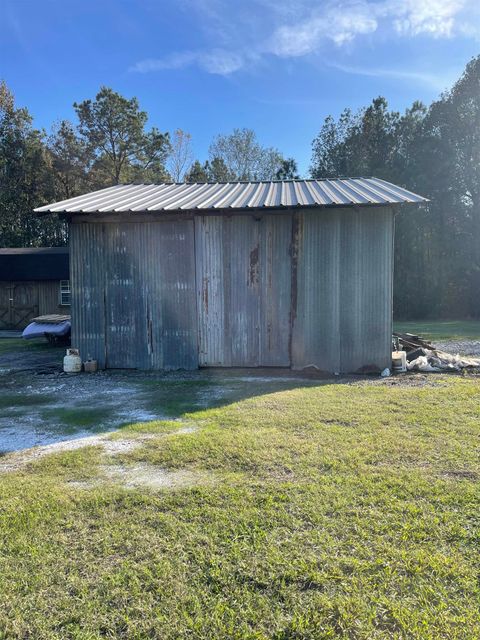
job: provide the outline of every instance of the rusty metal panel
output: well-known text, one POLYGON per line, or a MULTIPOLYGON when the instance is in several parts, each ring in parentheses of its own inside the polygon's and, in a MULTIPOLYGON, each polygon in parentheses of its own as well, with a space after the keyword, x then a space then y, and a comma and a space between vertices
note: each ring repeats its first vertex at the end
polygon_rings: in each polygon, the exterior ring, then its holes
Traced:
POLYGON ((225 362, 226 366, 254 367, 259 365, 259 323, 260 267, 259 262, 260 222, 249 216, 225 218, 223 226, 223 255, 225 322, 225 340, 224 344, 225 362))
POLYGON ((203 216, 195 219, 196 283, 197 293, 198 325, 199 341, 199 366, 225 366, 225 327, 223 249, 223 218, 218 216, 203 216))
POLYGON ((267 215, 263 219, 261 225, 260 263, 260 326, 259 347, 260 351, 259 360, 261 366, 277 366, 286 367, 290 366, 289 340, 290 336, 291 276, 291 253, 292 215, 278 216, 267 215))
POLYGON ((282 217, 266 216, 259 218, 248 216, 226 218, 218 217, 203 217, 196 219, 197 302, 199 313, 199 361, 202 366, 289 366, 289 326, 291 273, 290 262, 291 216, 282 217))
POLYGON ((293 227, 292 251, 293 255, 292 338, 292 368, 306 368, 312 366, 324 371, 333 372, 340 372, 339 299, 339 275, 341 258, 339 249, 340 227, 340 216, 335 211, 326 216, 314 214, 297 214, 293 227))
POLYGON ((391 365, 393 246, 393 212, 387 208, 379 211, 347 212, 342 216, 341 247, 342 263, 340 289, 340 314, 341 358, 340 367, 342 372, 355 372, 361 370, 380 370, 391 365))
POLYGON ((72 327, 72 346, 79 348, 81 356, 85 359, 89 356, 97 360, 100 368, 105 368, 105 310, 104 303, 105 281, 105 272, 103 238, 103 224, 69 224, 71 303, 72 327))

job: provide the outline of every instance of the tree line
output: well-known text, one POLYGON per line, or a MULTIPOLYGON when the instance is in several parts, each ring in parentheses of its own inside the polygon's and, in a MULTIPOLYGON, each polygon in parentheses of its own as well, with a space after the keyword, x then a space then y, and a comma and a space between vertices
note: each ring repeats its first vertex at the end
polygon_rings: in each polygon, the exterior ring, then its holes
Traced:
MULTIPOLYGON (((313 142, 310 177, 373 176, 384 178, 430 198, 431 202, 423 208, 406 207, 396 219, 395 277, 394 298, 395 316, 402 319, 435 317, 454 318, 480 318, 480 56, 471 60, 457 83, 429 106, 416 101, 402 113, 390 109, 384 97, 375 98, 371 104, 355 112, 345 109, 337 119, 327 116, 313 142)), ((95 97, 73 105, 77 124, 65 120, 55 123, 50 133, 36 129, 27 108, 16 106, 13 94, 4 82, 0 84, 0 246, 56 246, 67 242, 65 225, 53 216, 39 218, 32 215, 33 208, 49 202, 67 199, 93 190, 125 182, 183 182, 288 179, 299 177, 295 159, 285 157, 277 148, 261 146, 253 130, 237 128, 230 134, 215 136, 209 148, 208 160, 201 162, 193 156, 191 134, 180 129, 168 133, 149 126, 147 113, 141 110, 137 98, 129 99, 104 86, 95 97)))

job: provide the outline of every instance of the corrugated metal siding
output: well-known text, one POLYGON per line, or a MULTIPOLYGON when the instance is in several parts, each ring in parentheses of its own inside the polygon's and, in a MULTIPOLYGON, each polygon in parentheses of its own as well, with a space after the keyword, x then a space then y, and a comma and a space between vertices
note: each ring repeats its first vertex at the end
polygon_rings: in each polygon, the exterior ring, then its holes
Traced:
POLYGON ((83 357, 90 355, 98 359, 100 367, 152 369, 193 369, 198 366, 193 227, 193 220, 179 220, 175 222, 82 224, 71 224, 72 269, 72 297, 73 334, 72 343, 79 347, 83 357))
POLYGON ((199 361, 202 366, 289 366, 289 326, 291 269, 290 262, 291 215, 280 218, 265 215, 259 219, 248 216, 225 218, 215 216, 196 218, 197 303, 199 311, 199 361))
POLYGON ((260 362, 262 366, 290 366, 289 340, 290 336, 291 286, 291 251, 292 219, 291 215, 279 217, 269 215, 264 217, 262 221, 262 235, 260 247, 260 283, 261 287, 260 298, 260 362))
POLYGON ((105 288, 105 273, 103 225, 99 224, 72 224, 69 229, 72 332, 71 345, 79 349, 83 358, 91 357, 97 360, 100 368, 105 368, 105 325, 106 321, 104 300, 105 288))
POLYGON ((223 260, 223 218, 214 216, 195 219, 196 282, 197 292, 198 323, 199 345, 199 366, 225 366, 225 351, 224 347, 225 337, 224 269, 223 260))
POLYGON ((342 261, 341 265, 340 332, 340 371, 345 372, 356 371, 364 367, 381 370, 391 366, 393 247, 393 230, 394 214, 386 209, 378 215, 368 211, 366 216, 350 211, 342 221, 341 246, 342 261))
POLYGON ((37 213, 56 212, 79 213, 90 213, 163 211, 176 212, 202 210, 234 210, 273 208, 346 206, 351 205, 363 206, 427 202, 425 198, 396 185, 377 178, 344 178, 340 179, 215 183, 140 185, 119 185, 35 209, 37 213))
POLYGON ((363 367, 380 369, 390 365, 391 355, 392 307, 392 261, 393 213, 385 208, 380 211, 362 213, 349 210, 338 211, 327 217, 298 214, 296 285, 297 289, 292 336, 292 366, 297 369, 313 366, 326 371, 347 373, 356 371, 363 367))
POLYGON ((369 211, 338 209, 326 215, 313 211, 282 215, 200 216, 190 220, 74 223, 70 224, 73 334, 73 346, 79 346, 83 357, 96 357, 101 367, 132 367, 144 369, 193 368, 200 366, 290 366, 299 369, 311 366, 330 372, 349 372, 370 366, 379 369, 389 366, 391 344, 393 211, 385 207, 369 211))
POLYGON ((293 286, 296 291, 296 303, 293 309, 292 348, 292 367, 299 368, 313 366, 325 371, 340 372, 339 296, 340 282, 339 278, 341 257, 339 241, 342 212, 336 212, 329 216, 313 216, 298 214, 293 236, 294 254, 297 263, 294 272, 293 286))

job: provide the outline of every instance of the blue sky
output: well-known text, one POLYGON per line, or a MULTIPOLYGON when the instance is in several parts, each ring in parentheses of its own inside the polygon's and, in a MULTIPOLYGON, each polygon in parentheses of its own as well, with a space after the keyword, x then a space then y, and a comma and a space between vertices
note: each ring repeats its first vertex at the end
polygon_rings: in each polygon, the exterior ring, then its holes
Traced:
POLYGON ((240 127, 254 128, 263 145, 277 147, 284 155, 296 157, 303 174, 309 169, 311 142, 327 114, 337 115, 345 106, 356 109, 382 93, 394 108, 402 110, 417 98, 428 103, 457 78, 468 60, 480 52, 480 3, 476 0, 347 0, 343 1, 273 0, 0 0, 0 74, 15 94, 18 104, 28 107, 37 126, 49 129, 53 121, 65 118, 74 119, 73 102, 94 96, 100 85, 107 85, 127 96, 137 96, 150 117, 150 124, 165 130, 183 129, 191 133, 196 158, 205 159, 213 136, 240 127))

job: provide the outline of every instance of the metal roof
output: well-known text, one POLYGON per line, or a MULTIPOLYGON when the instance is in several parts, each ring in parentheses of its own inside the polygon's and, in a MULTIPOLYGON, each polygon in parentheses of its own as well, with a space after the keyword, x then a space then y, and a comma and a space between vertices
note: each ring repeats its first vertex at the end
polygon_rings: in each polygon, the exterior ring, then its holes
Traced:
POLYGON ((65 280, 69 278, 69 251, 68 247, 50 247, 46 248, 29 247, 27 248, 6 248, 0 249, 0 281, 28 281, 51 280, 65 280))
POLYGON ((139 212, 234 211, 271 208, 275 209, 308 207, 394 205, 405 203, 423 203, 428 199, 386 181, 373 177, 369 178, 345 178, 339 179, 209 183, 195 183, 135 184, 119 185, 34 209, 38 213, 100 213, 139 212))

